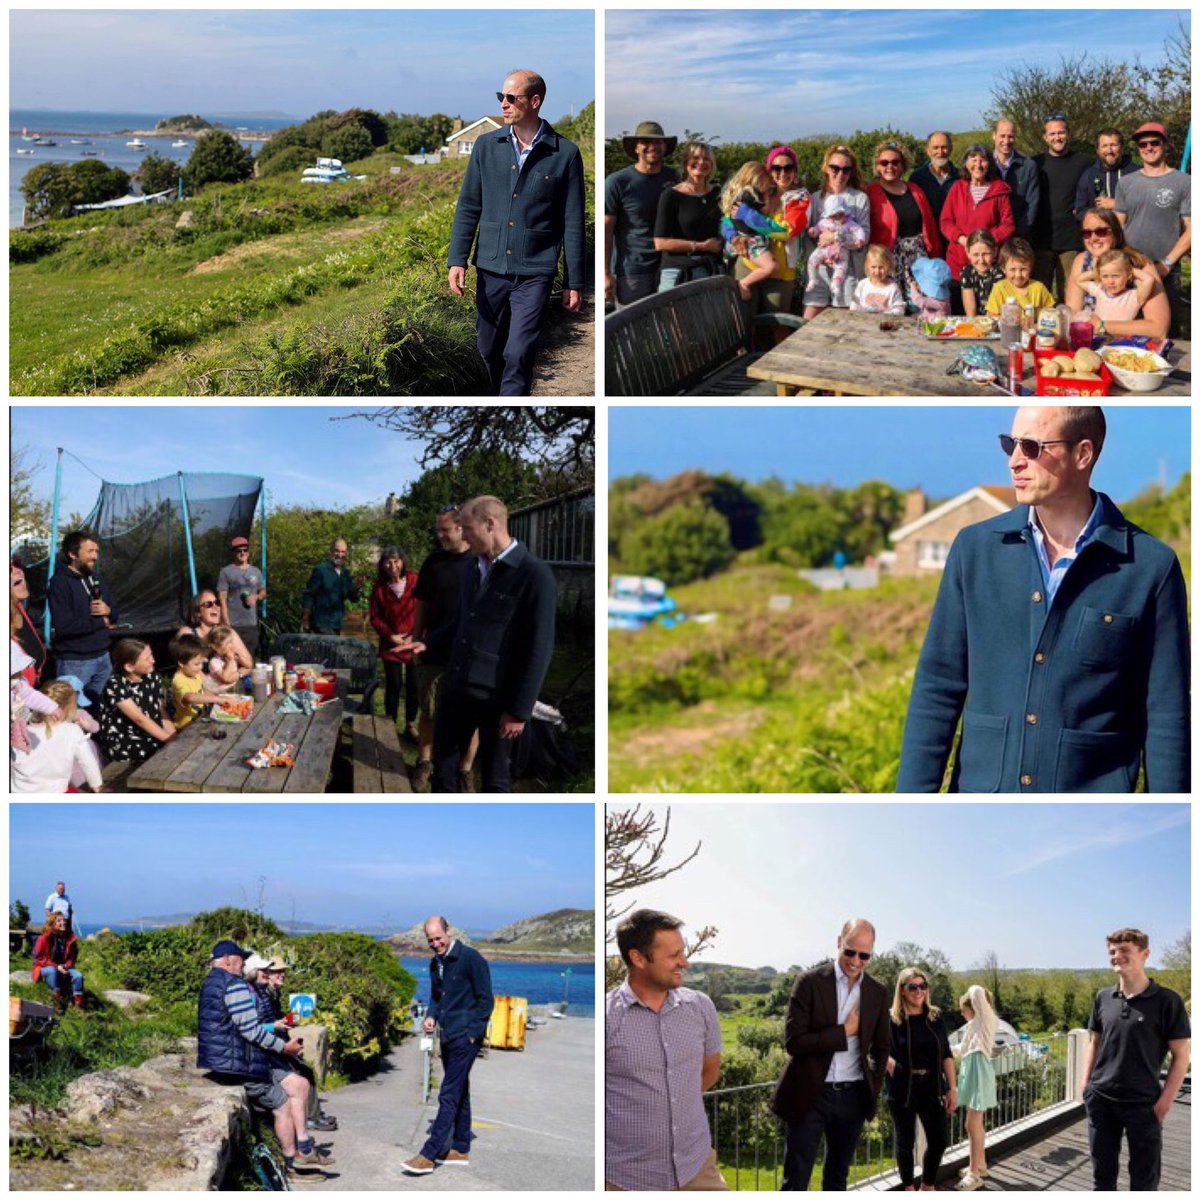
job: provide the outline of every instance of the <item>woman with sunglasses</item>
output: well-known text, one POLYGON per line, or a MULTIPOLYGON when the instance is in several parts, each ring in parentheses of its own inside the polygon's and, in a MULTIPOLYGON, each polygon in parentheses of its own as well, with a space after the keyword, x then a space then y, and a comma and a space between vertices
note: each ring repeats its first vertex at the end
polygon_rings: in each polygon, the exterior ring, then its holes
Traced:
POLYGON ((871 243, 883 246, 891 252, 896 262, 896 280, 904 294, 909 312, 917 312, 918 304, 913 294, 912 264, 920 257, 938 258, 942 257, 942 241, 932 209, 922 189, 905 181, 903 175, 910 167, 910 158, 904 147, 896 141, 886 141, 877 146, 874 157, 877 179, 867 187, 871 226, 871 243))
MULTIPOLYGON (((851 251, 851 267, 846 277, 850 280, 865 278, 865 249, 872 239, 872 220, 870 203, 864 190, 858 162, 850 148, 840 143, 826 149, 821 168, 821 188, 813 195, 809 213, 808 236, 817 247, 831 245, 838 235, 818 230, 818 225, 824 216, 824 206, 828 196, 841 196, 850 216, 866 233, 867 239, 862 249, 851 251)), ((841 295, 833 295, 825 281, 818 277, 809 283, 804 292, 804 318, 810 320, 829 307, 848 308, 852 297, 853 285, 841 295)))
POLYGON ((661 253, 658 291, 666 291, 683 283, 719 274, 723 266, 721 255, 723 240, 720 234, 720 192, 712 182, 716 164, 712 148, 701 141, 689 141, 683 145, 681 155, 685 173, 684 181, 663 188, 659 198, 654 233, 654 246, 661 253))
MULTIPOLYGON (((186 623, 177 630, 176 637, 186 633, 192 634, 207 644, 209 635, 216 626, 223 623, 219 601, 215 592, 207 589, 195 595, 191 600, 186 623)), ((239 668, 248 669, 253 667, 254 660, 236 629, 232 629, 233 648, 239 668)))
POLYGON ((1066 285, 1066 303, 1074 313, 1086 313, 1098 332, 1109 337, 1143 336, 1166 338, 1170 325, 1170 307, 1162 282, 1149 259, 1126 243, 1123 228, 1115 213, 1111 209, 1093 208, 1085 212, 1080 226, 1084 250, 1075 257, 1066 285), (1096 270, 1096 263, 1102 254, 1113 249, 1123 250, 1133 263, 1135 280, 1144 279, 1152 283, 1152 289, 1139 318, 1126 321, 1103 322, 1094 312, 1095 300, 1085 292, 1080 276, 1096 270))
POLYGON ((887 1065, 886 1096, 894 1123, 894 1155, 905 1192, 918 1190, 915 1181, 915 1149, 917 1120, 925 1133, 926 1147, 922 1162, 920 1191, 935 1191, 941 1160, 949 1141, 948 1114, 958 1106, 954 1061, 945 1024, 938 1008, 930 1003, 928 976, 917 967, 905 967, 898 975, 891 1011, 891 1048, 887 1065))

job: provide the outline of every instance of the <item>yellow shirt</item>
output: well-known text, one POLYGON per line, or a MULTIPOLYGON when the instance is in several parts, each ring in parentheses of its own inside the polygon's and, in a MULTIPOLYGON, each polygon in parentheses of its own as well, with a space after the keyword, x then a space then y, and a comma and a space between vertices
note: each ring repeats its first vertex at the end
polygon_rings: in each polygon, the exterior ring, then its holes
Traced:
POLYGON ((183 696, 192 693, 204 692, 204 676, 188 677, 181 671, 177 670, 172 679, 171 691, 175 706, 174 724, 177 730, 183 728, 192 721, 199 712, 197 708, 185 702, 183 696))
POLYGON ((1019 291, 1006 279, 997 282, 990 293, 986 309, 988 315, 999 316, 1004 302, 1010 298, 1014 298, 1023 306, 1032 305, 1039 310, 1044 307, 1051 307, 1055 304, 1052 295, 1040 281, 1032 280, 1024 291, 1019 291))

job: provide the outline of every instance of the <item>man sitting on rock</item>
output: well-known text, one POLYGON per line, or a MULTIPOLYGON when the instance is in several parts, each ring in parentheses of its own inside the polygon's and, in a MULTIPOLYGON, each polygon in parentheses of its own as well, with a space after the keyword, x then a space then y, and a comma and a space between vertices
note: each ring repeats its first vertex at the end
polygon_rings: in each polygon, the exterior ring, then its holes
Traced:
POLYGON ((212 951, 210 971, 199 993, 197 1062, 217 1083, 243 1086, 250 1101, 270 1111, 289 1175, 299 1165, 324 1167, 335 1162, 331 1154, 317 1149, 307 1129, 308 1080, 284 1067, 272 1066, 270 1054, 301 1055, 303 1047, 299 1039, 284 1040, 260 1022, 254 994, 241 976, 249 952, 229 940, 221 940, 212 951))

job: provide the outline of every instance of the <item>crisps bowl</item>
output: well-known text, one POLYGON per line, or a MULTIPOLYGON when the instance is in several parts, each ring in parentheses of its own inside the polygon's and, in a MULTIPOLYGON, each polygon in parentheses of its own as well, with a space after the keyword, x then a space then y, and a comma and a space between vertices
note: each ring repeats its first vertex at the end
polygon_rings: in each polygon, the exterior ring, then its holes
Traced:
POLYGON ((1148 393, 1159 389, 1171 373, 1172 369, 1165 359, 1155 353, 1131 347, 1115 347, 1105 346, 1099 352, 1101 358, 1115 379, 1122 387, 1131 392, 1148 393), (1121 352, 1134 354, 1139 358, 1150 360, 1154 365, 1155 369, 1147 371, 1137 371, 1119 367, 1112 362, 1110 357, 1113 352, 1121 352))

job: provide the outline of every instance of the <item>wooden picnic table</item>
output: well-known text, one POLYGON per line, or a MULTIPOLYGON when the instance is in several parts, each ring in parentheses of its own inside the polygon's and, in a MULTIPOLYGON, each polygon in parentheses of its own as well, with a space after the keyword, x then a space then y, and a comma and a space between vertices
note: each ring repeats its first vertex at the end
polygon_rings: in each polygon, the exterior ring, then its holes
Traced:
POLYGON ((407 765, 402 755, 395 718, 356 713, 351 719, 353 789, 354 793, 413 793, 407 765))
MULTIPOLYGON (((342 698, 324 704, 311 715, 279 713, 285 694, 277 692, 256 707, 248 723, 218 723, 198 717, 127 777, 129 790, 216 793, 324 793, 337 743, 344 709, 342 698), (251 769, 245 761, 272 738, 295 744, 294 766, 251 769), (216 728, 228 735, 219 741, 211 736, 216 728)), ((351 672, 339 671, 339 697, 345 694, 351 672)))
MULTIPOLYGON (((747 368, 747 377, 774 382, 780 397, 827 392, 834 395, 891 396, 955 396, 992 399, 1001 394, 997 388, 969 383, 958 374, 945 374, 962 345, 981 344, 997 348, 999 342, 951 342, 930 340, 920 335, 916 317, 889 318, 901 326, 891 333, 880 330, 881 314, 827 308, 747 368)), ((1168 359, 1176 369, 1159 390, 1149 393, 1131 393, 1115 384, 1112 396, 1156 403, 1159 398, 1190 396, 1190 342, 1177 340, 1168 359)), ((1024 384, 1032 391, 1035 386, 1032 351, 1026 351, 1024 384)), ((1004 356, 997 350, 1002 372, 1005 366, 1004 356)))

